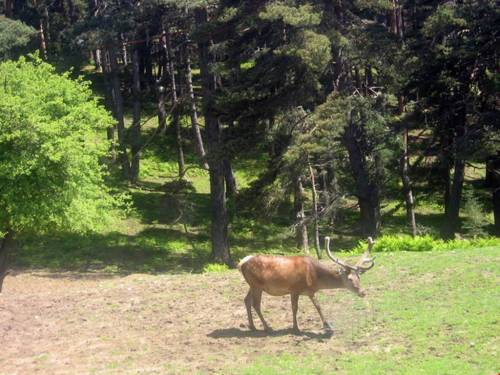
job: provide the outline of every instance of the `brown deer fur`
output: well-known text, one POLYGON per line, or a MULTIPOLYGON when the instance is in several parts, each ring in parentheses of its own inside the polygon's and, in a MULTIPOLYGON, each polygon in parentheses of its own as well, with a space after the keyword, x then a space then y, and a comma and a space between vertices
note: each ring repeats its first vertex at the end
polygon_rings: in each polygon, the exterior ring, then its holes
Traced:
MULTIPOLYGON (((253 306, 266 330, 271 330, 263 317, 260 308, 262 291, 274 296, 291 295, 293 318, 293 327, 295 331, 299 331, 296 317, 298 306, 298 300, 300 295, 308 296, 317 310, 323 323, 325 329, 331 330, 329 323, 325 320, 320 307, 315 297, 315 293, 319 290, 326 289, 345 288, 364 298, 365 293, 360 286, 360 274, 373 266, 373 259, 368 258, 368 251, 355 266, 351 266, 333 257, 329 250, 329 238, 326 238, 328 256, 342 267, 331 269, 312 258, 307 256, 272 256, 266 255, 248 256, 241 260, 238 266, 250 288, 245 300, 250 329, 255 330, 252 316, 251 307, 253 306), (362 267, 362 263, 372 262, 371 267, 362 267)), ((369 238, 371 250, 373 242, 369 238)))

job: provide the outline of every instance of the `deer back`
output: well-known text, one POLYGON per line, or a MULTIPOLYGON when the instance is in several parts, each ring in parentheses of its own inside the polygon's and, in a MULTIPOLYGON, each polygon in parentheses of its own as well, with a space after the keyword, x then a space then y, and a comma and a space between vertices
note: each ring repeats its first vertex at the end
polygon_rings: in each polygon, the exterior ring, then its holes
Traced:
POLYGON ((302 256, 276 256, 258 255, 248 259, 239 267, 245 279, 251 288, 261 289, 272 295, 283 295, 291 293, 301 293, 309 289, 314 288, 317 281, 311 258, 302 256))

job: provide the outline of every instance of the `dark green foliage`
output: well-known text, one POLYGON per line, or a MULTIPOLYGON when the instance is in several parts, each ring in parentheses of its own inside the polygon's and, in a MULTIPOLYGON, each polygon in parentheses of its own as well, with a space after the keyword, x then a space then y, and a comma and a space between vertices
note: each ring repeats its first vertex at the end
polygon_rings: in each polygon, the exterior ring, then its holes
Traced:
POLYGON ((6 18, 7 17, 0 16, 0 60, 4 60, 10 58, 14 58, 19 54, 26 50, 33 40, 36 34, 36 30, 20 21, 6 18))

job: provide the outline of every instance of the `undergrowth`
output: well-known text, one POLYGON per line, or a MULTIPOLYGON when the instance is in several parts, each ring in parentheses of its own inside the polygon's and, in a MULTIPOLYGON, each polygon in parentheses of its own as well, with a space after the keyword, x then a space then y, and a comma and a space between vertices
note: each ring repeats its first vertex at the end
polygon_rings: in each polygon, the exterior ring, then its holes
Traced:
MULTIPOLYGON (((388 252, 411 251, 421 252, 422 251, 440 251, 458 249, 480 248, 494 246, 500 246, 500 238, 496 237, 481 237, 469 239, 462 239, 444 240, 427 235, 414 237, 407 235, 387 235, 376 239, 373 252, 388 252)), ((350 251, 356 253, 364 252, 367 248, 367 241, 360 241, 356 247, 350 251)))

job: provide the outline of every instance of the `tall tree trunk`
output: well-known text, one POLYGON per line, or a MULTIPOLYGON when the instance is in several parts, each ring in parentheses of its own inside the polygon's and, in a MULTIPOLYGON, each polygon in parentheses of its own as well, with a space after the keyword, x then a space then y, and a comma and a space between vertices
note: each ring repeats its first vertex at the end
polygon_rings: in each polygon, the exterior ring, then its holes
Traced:
POLYGON ((190 115, 192 131, 195 139, 196 151, 204 168, 208 170, 208 164, 206 160, 206 155, 202 137, 198 121, 197 111, 193 85, 192 78, 192 74, 190 52, 189 47, 186 40, 185 60, 186 72, 186 77, 185 77, 187 89, 187 94, 189 98, 190 110, 190 115))
POLYGON ((449 135, 445 133, 441 137, 441 141, 440 143, 441 147, 441 151, 440 172, 443 176, 443 195, 444 209, 444 213, 445 219, 448 215, 450 198, 451 190, 451 174, 452 164, 450 156, 451 152, 450 151, 451 144, 449 135))
MULTIPOLYGON (((122 48, 122 55, 123 65, 127 67, 129 59, 128 55, 127 44, 127 39, 126 39, 124 34, 122 33, 121 32, 120 37, 122 48)), ((134 47, 134 49, 137 49, 137 47, 134 47)), ((135 68, 133 68, 134 70, 135 72, 135 68)))
POLYGON ((130 182, 135 183, 138 181, 140 169, 141 132, 141 91, 140 68, 140 62, 139 49, 135 47, 132 55, 133 75, 132 91, 133 101, 133 119, 130 131, 131 160, 130 175, 130 182))
POLYGON ((486 187, 492 188, 492 202, 494 218, 494 234, 500 237, 500 152, 495 156, 488 158, 486 169, 486 174, 485 183, 486 187))
POLYGON ((310 254, 309 250, 307 226, 305 222, 304 199, 305 195, 301 177, 300 176, 295 179, 294 194, 294 211, 296 215, 296 219, 298 222, 296 228, 296 241, 297 247, 303 250, 305 254, 309 255, 310 254))
POLYGON ((48 59, 47 48, 46 37, 44 28, 43 19, 44 18, 40 17, 39 24, 39 34, 40 48, 41 54, 43 59, 46 60, 48 59))
POLYGON ((116 50, 113 46, 109 51, 109 55, 111 75, 112 96, 115 110, 114 111, 115 118, 117 122, 117 129, 119 153, 118 158, 121 164, 123 177, 128 180, 130 175, 130 165, 126 143, 126 132, 124 120, 123 98, 121 91, 121 84, 119 76, 119 70, 117 62, 116 50))
POLYGON ((171 40, 170 33, 167 29, 165 33, 165 40, 167 51, 167 57, 170 75, 170 82, 172 98, 172 126, 175 132, 176 138, 178 169, 179 177, 183 177, 185 173, 185 164, 182 140, 182 135, 180 121, 179 102, 178 102, 176 78, 175 73, 175 61, 174 63, 175 56, 171 47, 171 40))
POLYGON ((449 200, 447 205, 448 209, 446 215, 444 226, 443 234, 445 238, 453 238, 454 234, 459 230, 459 215, 463 184, 464 180, 465 163, 463 159, 457 158, 454 162, 454 166, 453 177, 449 196, 449 200))
POLYGON ((408 144, 408 129, 405 127, 403 135, 403 154, 401 158, 400 170, 401 172, 401 177, 403 185, 403 191, 405 198, 406 211, 407 221, 410 228, 413 237, 417 236, 417 231, 415 215, 414 206, 414 201, 409 174, 409 167, 408 144))
POLYGON ((162 27, 162 32, 160 40, 161 52, 162 50, 161 57, 161 73, 158 86, 157 84, 158 94, 158 129, 160 134, 164 133, 166 129, 166 125, 167 113, 165 106, 166 92, 167 78, 170 73, 169 64, 167 42, 167 37, 166 32, 162 27))
MULTIPOLYGON (((325 178, 326 188, 328 192, 328 206, 334 205, 339 193, 337 179, 333 162, 329 162, 326 169, 326 174, 325 178)), ((335 207, 330 207, 330 214, 329 221, 331 226, 334 226, 336 224, 337 218, 338 209, 335 207)), ((334 158, 331 155, 330 158, 334 158)))
POLYGON ((459 217, 461 199, 464 179, 465 165, 465 161, 462 155, 462 149, 464 146, 466 134, 465 113, 465 108, 461 108, 456 119, 456 133, 453 140, 453 176, 449 190, 448 199, 446 206, 445 222, 443 228, 443 236, 446 238, 453 238, 454 234, 458 231, 460 226, 459 217))
POLYGON ((101 49, 97 49, 92 51, 93 61, 94 59, 95 68, 97 72, 103 72, 102 51, 101 49))
POLYGON ((157 106, 158 120, 158 130, 161 135, 165 130, 166 126, 167 113, 166 110, 165 101, 166 91, 164 86, 160 83, 157 87, 158 102, 157 106))
MULTIPOLYGON (((208 66, 212 60, 209 51, 209 40, 207 34, 201 36, 198 42, 200 69, 202 79, 203 97, 203 109, 207 136, 208 158, 210 181, 211 209, 211 224, 212 255, 215 261, 234 266, 230 256, 228 236, 228 220, 224 179, 222 130, 219 122, 213 110, 211 100, 215 90, 215 79, 208 66)), ((202 28, 208 21, 207 8, 197 8, 195 11, 195 17, 197 25, 202 28)))
MULTIPOLYGON (((113 97, 113 88, 111 82, 111 70, 109 60, 109 55, 106 50, 103 50, 104 54, 103 76, 104 80, 105 90, 105 105, 108 110, 112 112, 115 118, 115 109, 113 97)), ((113 125, 107 128, 107 139, 112 142, 111 146, 112 150, 113 158, 115 158, 114 146, 113 142, 114 142, 116 126, 114 123, 113 125)), ((95 51, 100 53, 101 50, 97 50, 95 51)))
POLYGON ((43 17, 45 21, 45 26, 44 28, 46 43, 49 44, 51 40, 51 34, 50 30, 51 26, 50 19, 50 15, 48 10, 48 6, 44 6, 43 9, 43 17))
MULTIPOLYGON (((236 195, 237 191, 237 184, 232 165, 231 161, 231 157, 232 151, 231 150, 223 152, 227 155, 223 159, 224 171, 226 186, 227 195, 231 197, 236 195)), ((224 130, 223 139, 224 145, 226 148, 230 141, 232 136, 231 131, 232 133, 234 123, 231 121, 229 121, 228 128, 224 130)))
POLYGON ((228 157, 223 159, 225 181, 226 185, 227 195, 231 197, 235 196, 237 192, 237 187, 236 178, 235 178, 233 169, 230 161, 228 157))
POLYGON ((351 114, 349 113, 348 125, 345 129, 343 137, 343 141, 348 152, 351 168, 356 184, 356 194, 358 198, 358 202, 360 209, 361 223, 361 231, 364 236, 371 236, 376 237, 380 228, 380 203, 378 182, 371 179, 366 164, 365 156, 361 149, 359 142, 364 136, 360 130, 358 125, 351 120, 351 114))
MULTIPOLYGON (((400 161, 400 170, 403 187, 403 191, 405 199, 407 221, 413 237, 417 236, 417 231, 414 207, 414 201, 409 172, 408 132, 407 124, 405 122, 403 132, 403 152, 400 161)), ((403 35, 402 6, 400 5, 399 0, 393 0, 393 22, 395 22, 391 29, 393 33, 397 34, 401 41, 401 48, 403 48, 403 42, 404 44, 403 35)), ((399 94, 398 99, 399 113, 400 117, 404 114, 405 108, 404 102, 405 100, 403 96, 399 94)))
POLYGON ((68 20, 71 25, 75 24, 77 20, 77 17, 75 5, 73 0, 66 0, 67 2, 68 9, 67 16, 68 20))
MULTIPOLYGON (((405 199, 407 221, 410 228, 413 237, 417 236, 417 231, 414 207, 414 201, 409 172, 409 163, 408 140, 408 129, 406 123, 403 132, 403 153, 400 162, 400 168, 401 178, 403 186, 403 191, 405 199)), ((398 98, 399 104, 399 109, 401 115, 404 111, 404 100, 401 96, 398 98)))
POLYGON ((13 18, 13 0, 5 0, 4 5, 4 13, 5 17, 9 18, 13 18))
POLYGON ((8 273, 8 267, 9 253, 11 249, 12 245, 13 237, 13 233, 11 230, 7 230, 4 236, 0 241, 0 293, 2 292, 3 282, 8 273))
POLYGON ((312 200, 313 206, 312 208, 313 216, 314 232, 315 248, 318 259, 321 259, 321 251, 319 235, 319 227, 318 204, 318 197, 316 187, 316 181, 314 171, 310 163, 308 161, 308 166, 310 175, 312 191, 312 200))
POLYGON ((496 236, 500 236, 500 182, 497 187, 493 189, 492 198, 493 209, 494 217, 494 233, 496 236))
POLYGON ((146 90, 149 92, 151 86, 154 82, 153 69, 153 64, 151 52, 152 52, 152 45, 149 31, 147 28, 146 33, 146 42, 143 49, 142 53, 144 58, 145 78, 146 90))

